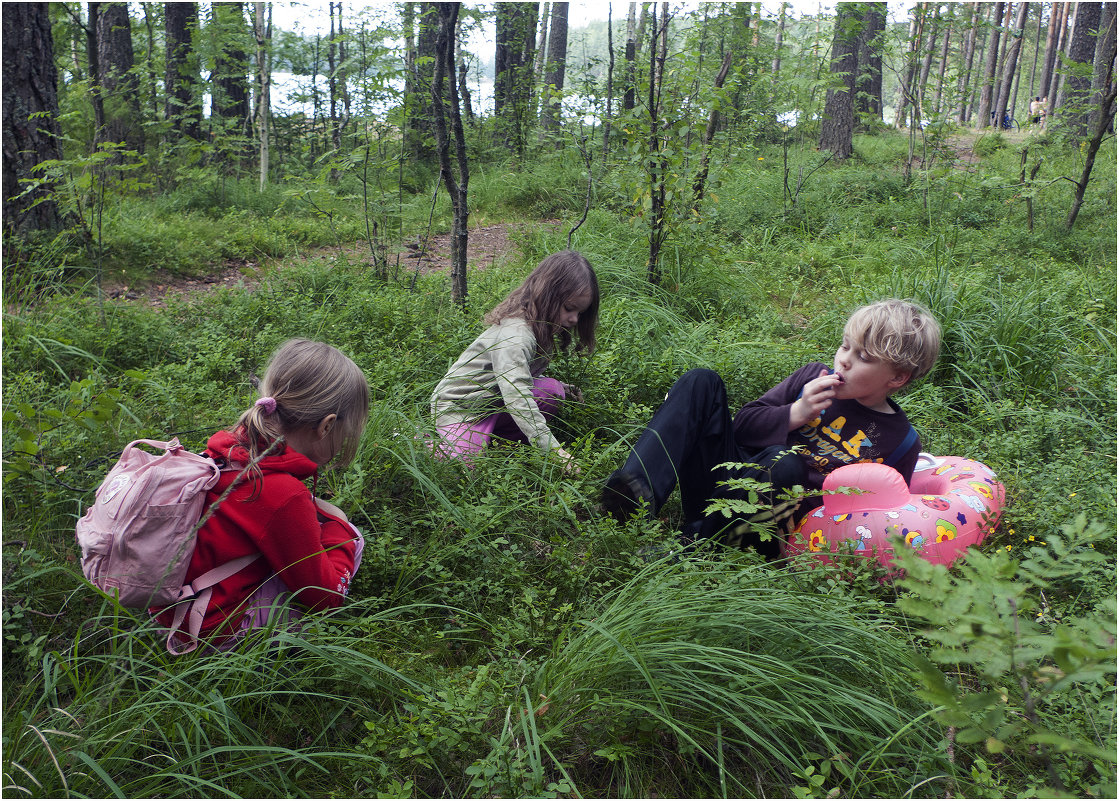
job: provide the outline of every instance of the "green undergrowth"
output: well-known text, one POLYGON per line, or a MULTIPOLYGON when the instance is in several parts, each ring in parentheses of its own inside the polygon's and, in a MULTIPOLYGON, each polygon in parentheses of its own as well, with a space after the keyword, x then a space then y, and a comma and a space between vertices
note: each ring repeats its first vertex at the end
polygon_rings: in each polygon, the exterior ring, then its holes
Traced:
MULTIPOLYGON (((701 220, 667 241, 659 286, 647 282, 647 222, 625 205, 623 164, 596 165, 595 203, 570 242, 594 263, 603 293, 597 350, 558 356, 548 374, 583 388, 585 402, 568 406, 554 428, 581 468, 573 475, 533 448, 495 445, 470 466, 431 458, 428 397, 447 367, 482 328, 481 318, 547 253, 563 248, 582 214, 585 168, 573 153, 479 169, 476 220, 515 222, 512 254, 471 271, 465 308, 451 303, 447 275, 381 274, 330 246, 362 235, 352 175, 311 204, 295 191, 235 204, 247 187, 205 183, 154 202, 131 199, 106 230, 109 256, 137 273, 161 265, 199 271, 219 258, 273 261, 258 285, 168 298, 162 307, 97 296, 78 250, 61 240, 22 252, 27 273, 6 264, 3 357, 4 794, 8 796, 685 797, 1115 796, 1115 177, 1099 174, 1074 232, 1062 231, 1068 188, 1051 182, 1035 196, 1036 230, 1025 230, 1012 160, 974 167, 938 163, 904 178, 905 141, 882 136, 862 139, 850 164, 824 164, 815 150, 789 152, 793 198, 784 194, 784 153, 778 144, 715 171, 701 220), (810 360, 831 361, 844 320, 855 305, 885 296, 911 297, 929 306, 944 326, 942 355, 934 373, 898 396, 931 453, 979 458, 1007 485, 1007 508, 994 534, 951 572, 910 567, 910 583, 892 584, 857 556, 830 567, 805 563, 767 565, 751 552, 677 553, 678 502, 670 500, 659 520, 617 525, 598 508, 601 486, 677 377, 692 366, 717 369, 736 408, 810 360), (224 655, 167 656, 150 621, 120 610, 81 581, 72 529, 112 460, 132 438, 177 436, 195 449, 254 400, 253 381, 278 343, 297 335, 328 341, 352 356, 369 378, 374 402, 358 457, 345 473, 326 472, 318 485, 366 534, 366 550, 349 605, 295 633, 269 631, 224 655), (287 257, 306 246, 327 247, 312 259, 287 257)), ((426 223, 432 194, 403 197, 392 217, 406 231, 426 223)), ((1075 174, 1077 154, 1051 150, 1041 175, 1075 174)))

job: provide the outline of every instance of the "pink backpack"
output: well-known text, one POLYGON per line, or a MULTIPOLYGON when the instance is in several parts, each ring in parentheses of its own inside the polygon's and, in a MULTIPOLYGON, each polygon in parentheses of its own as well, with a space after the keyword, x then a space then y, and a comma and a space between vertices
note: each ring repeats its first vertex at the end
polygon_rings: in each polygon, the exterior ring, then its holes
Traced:
POLYGON ((92 584, 108 594, 116 596, 121 606, 137 609, 175 605, 174 620, 166 643, 169 651, 176 654, 190 652, 198 646, 198 636, 213 587, 257 559, 261 554, 248 555, 214 568, 188 584, 184 584, 201 519, 207 491, 216 484, 223 469, 212 458, 189 452, 174 437, 170 442, 142 439, 130 443, 96 492, 96 499, 76 525, 76 537, 82 551, 82 571, 92 584), (173 639, 186 622, 187 644, 180 648, 173 639), (165 451, 156 456, 138 447, 141 443, 165 451))

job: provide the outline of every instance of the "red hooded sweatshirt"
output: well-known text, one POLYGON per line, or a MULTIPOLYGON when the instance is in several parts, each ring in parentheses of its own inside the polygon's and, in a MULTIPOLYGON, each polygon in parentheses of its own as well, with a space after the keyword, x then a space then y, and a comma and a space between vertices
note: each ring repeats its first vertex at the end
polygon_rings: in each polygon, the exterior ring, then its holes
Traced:
MULTIPOLYGON (((200 632, 207 637, 228 620, 227 631, 234 632, 245 611, 242 604, 267 580, 277 573, 293 593, 295 602, 312 610, 333 608, 342 604, 354 569, 355 547, 353 530, 345 523, 319 510, 304 480, 316 474, 317 464, 286 445, 282 453, 269 455, 259 462, 264 481, 245 476, 199 531, 186 579, 188 583, 206 572, 238 557, 258 553, 264 555, 215 587, 200 632)), ((229 431, 218 431, 207 442, 207 454, 246 465, 251 458, 229 431)), ((215 487, 207 493, 207 509, 221 496, 238 474, 234 471, 224 471, 215 487)), ((159 619, 166 625, 171 624, 171 612, 163 612, 159 619)))

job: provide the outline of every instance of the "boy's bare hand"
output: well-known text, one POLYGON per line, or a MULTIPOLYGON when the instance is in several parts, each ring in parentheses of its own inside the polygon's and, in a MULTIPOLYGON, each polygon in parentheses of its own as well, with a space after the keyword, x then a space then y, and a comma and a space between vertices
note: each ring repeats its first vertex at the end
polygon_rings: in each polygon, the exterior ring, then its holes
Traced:
POLYGON ((822 411, 829 407, 843 381, 840 377, 823 368, 819 376, 805 385, 801 396, 791 405, 790 412, 789 431, 794 430, 808 423, 818 417, 822 411))

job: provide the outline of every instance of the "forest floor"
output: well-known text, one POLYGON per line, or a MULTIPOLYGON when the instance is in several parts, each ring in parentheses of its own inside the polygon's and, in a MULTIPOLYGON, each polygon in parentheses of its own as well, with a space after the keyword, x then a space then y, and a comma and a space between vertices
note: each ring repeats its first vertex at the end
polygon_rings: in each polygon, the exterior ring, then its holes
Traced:
MULTIPOLYGON (((261 262, 239 259, 228 260, 219 268, 204 275, 189 277, 157 272, 146 285, 111 284, 105 287, 106 297, 146 302, 153 307, 162 308, 168 295, 182 295, 240 286, 253 290, 272 271, 290 264, 343 255, 353 264, 372 264, 368 242, 355 242, 340 246, 320 247, 300 254, 293 259, 272 260, 261 262)), ((390 275, 449 271, 451 264, 451 234, 441 233, 389 245, 388 266, 390 275)), ((516 223, 503 223, 476 227, 469 231, 467 249, 467 264, 470 269, 484 269, 518 249, 514 237, 527 225, 516 223)), ((545 220, 541 224, 559 226, 559 220, 545 220)))

